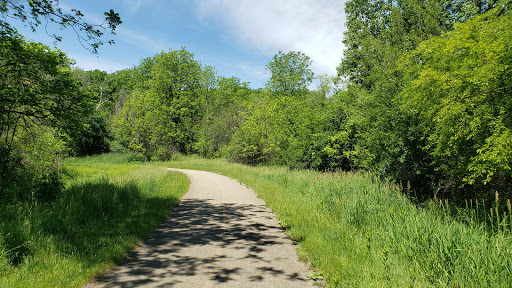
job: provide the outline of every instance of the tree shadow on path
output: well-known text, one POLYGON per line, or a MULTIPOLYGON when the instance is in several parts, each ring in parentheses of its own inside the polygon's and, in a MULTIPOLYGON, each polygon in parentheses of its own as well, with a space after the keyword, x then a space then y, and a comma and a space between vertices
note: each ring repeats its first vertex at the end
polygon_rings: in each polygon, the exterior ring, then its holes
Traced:
POLYGON ((206 286, 233 287, 311 287, 310 282, 295 269, 294 265, 306 265, 297 262, 294 248, 282 229, 277 223, 270 210, 263 205, 255 205, 228 203, 218 203, 209 199, 184 199, 179 206, 139 249, 131 253, 124 263, 99 278, 93 286, 108 287, 202 287, 206 286))

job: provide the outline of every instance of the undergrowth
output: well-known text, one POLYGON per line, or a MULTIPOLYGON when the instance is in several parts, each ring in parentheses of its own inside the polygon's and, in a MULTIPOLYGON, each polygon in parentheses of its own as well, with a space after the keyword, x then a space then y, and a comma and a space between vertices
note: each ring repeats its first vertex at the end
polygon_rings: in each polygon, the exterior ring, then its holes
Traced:
POLYGON ((107 268, 112 266, 128 253, 132 248, 149 235, 179 201, 188 188, 188 179, 184 174, 170 172, 158 166, 135 163, 128 163, 129 156, 111 154, 98 157, 68 159, 65 163, 67 178, 64 189, 54 201, 45 203, 31 202, 22 202, 6 205, 0 204, 0 287, 80 287, 107 268))

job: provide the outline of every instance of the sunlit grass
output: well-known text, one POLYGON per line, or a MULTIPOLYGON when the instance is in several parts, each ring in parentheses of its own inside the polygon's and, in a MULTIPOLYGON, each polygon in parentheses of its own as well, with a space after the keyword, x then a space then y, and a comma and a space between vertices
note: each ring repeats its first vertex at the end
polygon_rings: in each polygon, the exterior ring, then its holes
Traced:
POLYGON ((252 167, 229 163, 224 160, 204 160, 197 158, 182 158, 168 163, 168 167, 173 167, 213 171, 236 179, 253 188, 256 192, 276 214, 282 225, 287 228, 289 235, 300 243, 300 255, 308 259, 332 287, 509 287, 512 282, 512 240, 509 229, 491 229, 480 221, 468 221, 455 216, 445 207, 434 202, 421 208, 413 204, 394 187, 367 173, 324 173, 309 171, 292 171, 282 167, 252 167))
POLYGON ((292 171, 283 167, 253 167, 229 163, 225 160, 207 160, 191 157, 179 157, 171 162, 143 163, 130 161, 130 156, 116 154, 82 159, 68 159, 65 164, 69 177, 66 189, 55 202, 48 204, 21 204, 2 207, 0 229, 0 287, 79 287, 125 255, 127 251, 152 231, 186 190, 189 182, 183 174, 166 172, 166 167, 173 167, 213 171, 239 180, 252 188, 276 213, 281 224, 293 239, 300 243, 299 255, 310 262, 317 271, 314 277, 322 276, 331 287, 509 287, 512 282, 512 239, 509 227, 510 213, 499 209, 499 223, 477 221, 481 216, 488 217, 491 212, 469 209, 477 203, 468 203, 468 209, 456 209, 448 203, 431 202, 420 207, 413 204, 394 187, 367 173, 323 173, 311 171, 292 171))
POLYGON ((99 157, 91 157, 80 159, 68 159, 64 165, 68 176, 65 190, 51 203, 23 203, 1 207, 0 214, 0 287, 80 287, 107 268, 113 265, 128 253, 128 251, 149 235, 179 201, 180 197, 188 190, 189 180, 185 175, 168 171, 160 166, 137 163, 128 163, 125 155, 106 155, 99 157))

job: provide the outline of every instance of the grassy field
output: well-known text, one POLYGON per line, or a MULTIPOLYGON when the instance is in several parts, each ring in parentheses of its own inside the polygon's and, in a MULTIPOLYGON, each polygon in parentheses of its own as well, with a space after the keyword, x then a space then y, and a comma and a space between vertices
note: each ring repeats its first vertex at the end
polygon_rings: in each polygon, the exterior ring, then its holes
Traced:
POLYGON ((299 255, 311 263, 317 272, 311 277, 322 278, 332 287, 509 287, 512 282, 512 239, 510 231, 510 211, 481 211, 473 209, 458 209, 458 215, 453 216, 454 208, 448 203, 431 202, 421 207, 414 205, 394 187, 367 173, 323 173, 311 171, 292 171, 283 167, 254 167, 229 163, 224 160, 207 160, 190 157, 177 157, 174 161, 145 164, 131 162, 128 155, 109 154, 96 157, 66 160, 65 164, 69 179, 64 190, 55 202, 46 204, 24 204, 5 206, 0 211, 0 287, 79 287, 124 256, 130 248, 149 235, 188 188, 188 180, 183 174, 166 172, 165 167, 196 169, 216 172, 238 180, 254 189, 274 212, 291 237, 299 243, 299 255), (482 214, 489 215, 489 221, 480 221, 482 214))
POLYGON ((413 204, 394 187, 366 173, 324 173, 309 171, 294 171, 281 167, 252 167, 229 163, 224 160, 208 160, 186 157, 164 164, 173 167, 213 171, 236 179, 253 188, 256 192, 276 214, 281 224, 287 228, 289 235, 300 243, 300 255, 311 262, 318 273, 312 277, 324 278, 331 287, 512 287, 512 239, 510 231, 510 211, 500 212, 500 218, 487 224, 476 219, 475 210, 461 209, 456 217, 449 203, 430 202, 421 208, 413 204))
POLYGON ((112 266, 131 249, 150 234, 178 202, 182 195, 188 190, 189 180, 184 174, 172 173, 159 166, 128 163, 128 156, 110 154, 97 157, 66 160, 65 167, 68 177, 65 190, 52 203, 25 203, 14 205, 2 205, 0 211, 0 287, 81 287, 99 273, 112 266))

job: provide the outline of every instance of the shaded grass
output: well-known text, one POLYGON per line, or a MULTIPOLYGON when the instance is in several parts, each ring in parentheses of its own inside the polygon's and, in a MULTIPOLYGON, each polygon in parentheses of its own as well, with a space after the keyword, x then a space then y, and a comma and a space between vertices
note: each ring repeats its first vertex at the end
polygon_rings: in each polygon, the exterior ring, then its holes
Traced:
POLYGON ((0 214, 0 287, 79 287, 121 259, 131 249, 150 234, 180 200, 181 196, 188 190, 189 180, 184 174, 168 172, 162 167, 138 164, 127 164, 123 155, 108 155, 100 157, 90 157, 82 159, 70 159, 65 163, 68 177, 65 190, 52 203, 21 203, 1 206, 0 214))
POLYGON ((310 171, 292 171, 282 167, 252 167, 229 163, 224 160, 210 160, 188 157, 166 163, 171 167, 212 171, 237 179, 254 189, 258 194, 276 214, 281 224, 286 227, 289 235, 300 243, 300 254, 311 262, 331 287, 509 287, 512 282, 512 239, 509 229, 499 229, 492 232, 482 222, 453 217, 447 208, 432 202, 424 207, 414 205, 394 187, 367 173, 322 173, 310 171))

